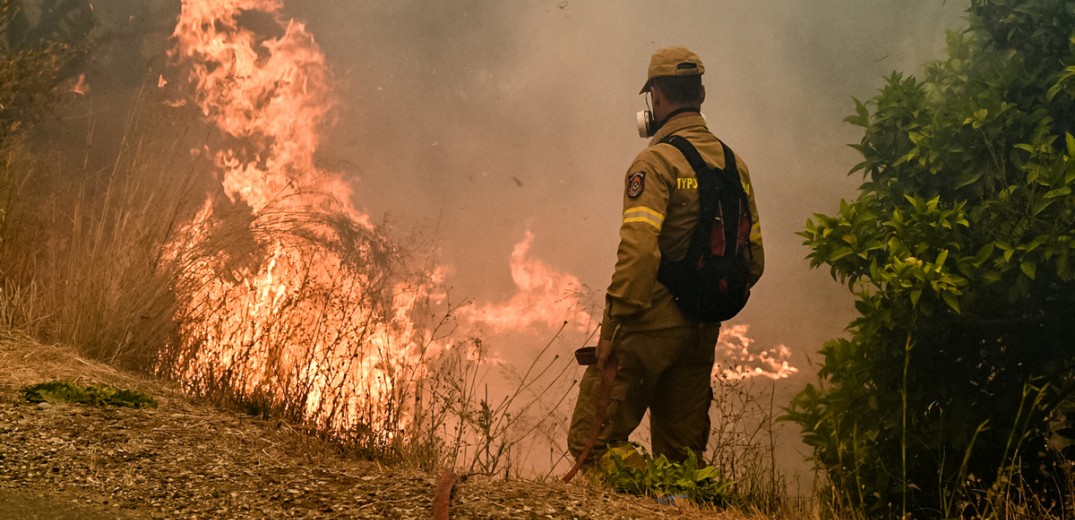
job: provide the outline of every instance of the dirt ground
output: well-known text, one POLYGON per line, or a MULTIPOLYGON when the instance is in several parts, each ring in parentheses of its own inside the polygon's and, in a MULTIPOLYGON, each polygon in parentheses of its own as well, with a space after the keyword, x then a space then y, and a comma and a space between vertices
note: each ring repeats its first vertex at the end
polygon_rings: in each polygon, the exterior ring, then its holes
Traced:
MULTIPOLYGON (((27 519, 264 518, 430 518, 438 475, 340 456, 335 449, 284 423, 263 420, 194 401, 170 386, 80 358, 69 348, 41 344, 0 332, 0 518, 27 519), (160 403, 154 410, 67 404, 28 403, 20 398, 19 387, 58 379, 80 384, 104 383, 148 393, 160 403)), ((470 477, 457 483, 450 507, 452 519, 539 518, 607 519, 618 518, 710 518, 737 520, 760 517, 683 505, 659 505, 651 499, 616 494, 581 478, 570 484, 470 477)))

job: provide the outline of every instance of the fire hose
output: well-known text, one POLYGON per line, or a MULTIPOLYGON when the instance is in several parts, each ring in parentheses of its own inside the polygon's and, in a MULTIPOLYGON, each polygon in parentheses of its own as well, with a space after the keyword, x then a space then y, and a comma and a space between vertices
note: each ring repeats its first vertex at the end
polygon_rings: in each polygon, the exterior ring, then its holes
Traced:
MULTIPOLYGON (((619 364, 618 359, 613 351, 609 356, 602 370, 591 434, 584 448, 576 460, 574 465, 562 479, 565 483, 570 481, 581 468, 586 461, 597 439, 601 427, 605 420, 610 402, 613 385, 619 364)), ((576 354, 580 364, 593 364, 588 357, 588 349, 580 349, 576 354)))
POLYGON ((443 472, 438 481, 433 507, 433 516, 434 520, 449 520, 449 509, 452 491, 458 476, 449 469, 443 472))
MULTIPOLYGON (((571 481, 586 461, 596 441, 607 414, 608 407, 610 403, 613 385, 619 364, 614 351, 609 356, 602 371, 598 392, 595 414, 591 434, 584 448, 576 460, 574 465, 561 480, 566 483, 571 481)), ((450 470, 445 470, 438 480, 433 506, 433 520, 448 520, 451 497, 458 476, 450 470)), ((580 364, 587 365, 596 363, 592 346, 577 350, 576 355, 580 364)))

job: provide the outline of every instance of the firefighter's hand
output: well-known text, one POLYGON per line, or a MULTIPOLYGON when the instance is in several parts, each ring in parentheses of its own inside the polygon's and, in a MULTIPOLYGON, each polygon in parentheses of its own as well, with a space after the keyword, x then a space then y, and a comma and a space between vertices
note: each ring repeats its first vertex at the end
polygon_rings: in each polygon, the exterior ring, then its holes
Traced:
POLYGON ((613 350, 613 342, 609 339, 600 339, 596 347, 597 367, 599 370, 603 370, 606 362, 609 358, 613 350))

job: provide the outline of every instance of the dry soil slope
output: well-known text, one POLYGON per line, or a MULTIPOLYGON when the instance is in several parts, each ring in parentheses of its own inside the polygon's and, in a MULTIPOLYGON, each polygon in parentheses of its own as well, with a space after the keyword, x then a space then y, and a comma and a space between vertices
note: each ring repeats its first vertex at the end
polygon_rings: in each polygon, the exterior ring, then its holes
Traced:
MULTIPOLYGON (((69 348, 40 344, 14 334, 0 331, 0 517, 5 518, 272 518, 430 518, 437 476, 413 469, 390 467, 340 456, 329 446, 286 424, 262 420, 197 402, 162 383, 114 370, 108 366, 80 358, 69 348), (105 383, 149 393, 160 403, 155 409, 33 404, 20 400, 19 387, 58 379, 84 384, 105 383)), ((646 499, 615 494, 588 483, 506 481, 472 477, 458 484, 451 504, 452 518, 708 518, 741 519, 745 516, 690 507, 660 506, 646 499)))

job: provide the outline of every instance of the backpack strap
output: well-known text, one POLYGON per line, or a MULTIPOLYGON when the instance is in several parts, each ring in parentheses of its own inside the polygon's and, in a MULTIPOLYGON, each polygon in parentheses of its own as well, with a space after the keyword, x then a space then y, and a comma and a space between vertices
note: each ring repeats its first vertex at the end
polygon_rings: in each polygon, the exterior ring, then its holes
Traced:
MULTIPOLYGON (((685 157, 697 175, 701 172, 710 169, 696 149, 686 138, 673 134, 664 138, 661 142, 671 144, 677 148, 685 157)), ((738 177, 739 174, 734 153, 723 141, 719 141, 722 147, 725 161, 725 167, 723 171, 733 172, 738 177)), ((719 168, 713 168, 719 170, 719 168)))
MULTIPOLYGON (((710 168, 693 145, 684 137, 673 134, 664 138, 661 142, 671 144, 677 148, 688 161, 695 173, 698 183, 700 210, 700 224, 704 224, 705 234, 697 238, 692 238, 688 251, 693 252, 708 245, 704 240, 708 234, 708 230, 714 221, 720 220, 719 224, 725 229, 723 235, 726 239, 737 236, 737 228, 740 220, 738 214, 721 219, 717 219, 718 204, 731 209, 741 193, 745 198, 745 193, 738 170, 734 153, 724 142, 720 141, 725 161, 725 168, 710 168)), ((751 246, 747 243, 747 254, 753 257, 751 246)))
POLYGON ((685 138, 679 135, 671 134, 660 141, 672 145, 680 151, 688 161, 697 176, 702 172, 706 171, 708 167, 704 160, 694 146, 685 138))

